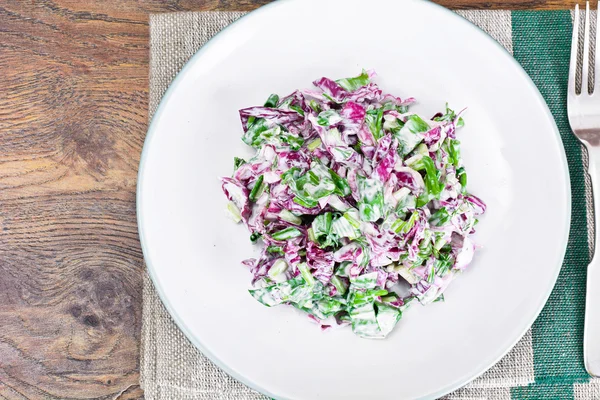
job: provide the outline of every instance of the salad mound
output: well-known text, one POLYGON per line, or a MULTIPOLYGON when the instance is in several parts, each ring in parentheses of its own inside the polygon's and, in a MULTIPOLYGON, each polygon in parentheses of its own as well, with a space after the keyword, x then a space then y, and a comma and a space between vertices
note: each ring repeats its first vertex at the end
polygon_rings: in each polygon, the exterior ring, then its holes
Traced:
POLYGON ((261 241, 263 245, 260 257, 243 261, 253 275, 250 295, 266 306, 289 304, 306 313, 324 329, 340 325, 351 325, 354 334, 367 338, 383 338, 391 332, 409 303, 415 299, 423 305, 443 299, 443 292, 457 275, 468 266, 474 255, 475 246, 469 236, 486 208, 484 202, 467 191, 467 175, 463 165, 456 130, 464 125, 462 117, 449 108, 429 119, 408 111, 414 98, 403 99, 384 92, 372 81, 374 71, 363 71, 359 76, 335 81, 324 77, 314 82, 315 89, 297 91, 283 98, 273 93, 263 105, 240 110, 244 142, 256 149, 256 154, 248 161, 235 157, 233 177, 222 177, 222 188, 229 201, 227 207, 233 219, 247 225, 252 242, 261 241))

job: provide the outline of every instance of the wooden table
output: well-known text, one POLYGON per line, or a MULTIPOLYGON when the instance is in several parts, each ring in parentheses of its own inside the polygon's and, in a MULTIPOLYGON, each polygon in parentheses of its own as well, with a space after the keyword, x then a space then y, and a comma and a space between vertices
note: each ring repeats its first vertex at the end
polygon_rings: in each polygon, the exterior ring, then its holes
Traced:
MULTIPOLYGON (((0 395, 10 399, 33 398, 141 398, 143 394, 139 386, 139 352, 143 259, 137 235, 135 207, 135 191, 137 168, 147 126, 148 88, 148 13, 211 10, 252 10, 269 0, 0 0, 0 395)), ((441 4, 454 8, 571 8, 576 0, 438 0, 441 4)))

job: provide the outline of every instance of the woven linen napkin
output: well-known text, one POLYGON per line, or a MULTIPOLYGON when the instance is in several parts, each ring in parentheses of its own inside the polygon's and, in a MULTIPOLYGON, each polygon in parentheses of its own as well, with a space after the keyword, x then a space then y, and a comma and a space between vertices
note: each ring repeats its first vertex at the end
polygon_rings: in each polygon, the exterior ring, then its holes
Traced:
MULTIPOLYGON (((550 398, 600 399, 600 382, 589 380, 582 363, 582 336, 585 283, 585 269, 590 258, 592 233, 587 230, 592 213, 589 186, 584 177, 585 155, 570 131, 566 116, 566 82, 570 47, 571 17, 567 11, 530 12, 519 11, 463 11, 458 13, 483 29, 514 55, 530 75, 547 101, 559 127, 568 158, 573 194, 573 211, 571 233, 564 266, 555 289, 547 305, 533 327, 503 359, 486 373, 463 388, 445 397, 454 400, 488 399, 492 400, 550 398)), ((144 278, 141 353, 141 379, 146 399, 262 399, 266 397, 241 384, 214 365, 193 346, 176 326, 160 301, 147 274, 144 278)), ((245 13, 239 12, 202 12, 150 15, 150 92, 149 115, 152 116, 169 84, 189 58, 214 35, 245 13)))

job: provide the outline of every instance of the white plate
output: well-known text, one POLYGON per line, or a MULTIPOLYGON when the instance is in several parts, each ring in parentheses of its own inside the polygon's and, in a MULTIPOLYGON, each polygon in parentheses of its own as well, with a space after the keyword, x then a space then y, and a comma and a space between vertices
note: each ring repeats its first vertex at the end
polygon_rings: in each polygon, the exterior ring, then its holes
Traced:
POLYGON ((165 96, 150 127, 140 166, 138 194, 138 221, 144 254, 155 285, 165 305, 186 335, 199 349, 232 376, 259 391, 279 399, 436 398, 467 383, 499 360, 530 327, 552 290, 564 256, 570 219, 570 191, 566 158, 556 126, 543 99, 524 71, 499 45, 473 25, 433 3, 414 0, 289 0, 275 2, 241 19, 204 46, 178 76, 165 96), (248 295, 250 275, 239 263, 254 253, 245 227, 229 222, 223 211, 225 202, 217 177, 231 175, 233 156, 251 154, 242 141, 238 109, 262 103, 270 93, 288 94, 322 76, 337 78, 355 75, 363 68, 373 68, 380 74, 376 80, 384 90, 404 97, 415 96, 421 104, 413 109, 431 116, 448 102, 457 109, 469 106, 465 128, 459 131, 472 192, 488 202, 488 214, 479 225, 475 240, 483 246, 469 270, 447 290, 445 303, 412 307, 386 341, 359 339, 348 329, 325 333, 288 307, 266 308, 248 295))

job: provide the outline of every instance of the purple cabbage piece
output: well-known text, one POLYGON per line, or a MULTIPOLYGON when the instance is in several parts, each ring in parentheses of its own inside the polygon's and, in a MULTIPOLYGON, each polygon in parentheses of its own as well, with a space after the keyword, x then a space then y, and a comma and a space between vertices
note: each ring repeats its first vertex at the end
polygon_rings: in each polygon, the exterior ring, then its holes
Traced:
POLYGON ((309 155, 302 151, 281 151, 278 155, 278 171, 284 172, 294 167, 299 168, 303 173, 310 168, 311 159, 309 155))
POLYGON ((234 179, 225 177, 221 178, 222 184, 222 189, 226 196, 228 200, 234 203, 239 210, 241 215, 244 222, 247 222, 251 214, 251 211, 249 197, 250 191, 245 187, 238 181, 234 179))
POLYGON ((373 157, 373 161, 375 164, 373 175, 383 182, 387 182, 394 168, 399 157, 397 152, 398 142, 394 139, 390 133, 379 140, 378 146, 373 157))
POLYGON ((354 242, 344 246, 335 252, 333 255, 335 262, 340 263, 349 262, 350 264, 348 269, 350 278, 358 277, 362 273, 365 268, 369 255, 365 253, 365 249, 360 245, 354 242))
POLYGON ((331 98, 338 103, 343 101, 349 96, 349 92, 344 89, 338 84, 334 81, 328 78, 324 77, 320 79, 313 82, 316 87, 320 89, 331 98))
POLYGON ((295 92, 286 97, 282 99, 280 99, 279 104, 281 104, 286 103, 291 100, 291 104, 295 106, 300 107, 305 113, 310 112, 312 111, 309 105, 307 104, 306 99, 302 92, 298 90, 295 91, 295 92))
POLYGON ((302 257, 300 256, 300 252, 304 247, 305 239, 300 237, 295 239, 287 241, 284 247, 284 257, 288 264, 292 269, 292 275, 296 277, 299 273, 297 266, 302 261, 302 257))
POLYGON ((438 141, 439 141, 442 136, 442 126, 438 126, 433 128, 424 134, 424 142, 429 146, 430 146, 438 141))
POLYGON ((425 189, 425 184, 421 175, 416 171, 408 167, 400 167, 396 169, 396 174, 400 187, 405 187, 409 189, 414 193, 418 195, 422 193, 425 189))
POLYGON ((303 117, 298 112, 291 110, 287 110, 264 107, 248 107, 250 108, 243 109, 239 111, 244 131, 248 131, 248 118, 250 117, 263 118, 273 124, 277 124, 286 126, 298 121, 302 121, 303 117))
POLYGON ((487 208, 487 206, 482 200, 477 197, 473 195, 469 195, 464 199, 470 203, 475 211, 475 215, 481 215, 485 213, 487 208))
POLYGON ((390 102, 397 106, 408 106, 415 103, 416 101, 417 100, 411 97, 403 100, 390 94, 385 94, 387 95, 384 95, 381 101, 385 103, 386 102, 390 102))
POLYGON ((353 102, 347 102, 344 107, 340 112, 340 114, 343 119, 341 124, 344 128, 343 134, 347 135, 357 135, 363 126, 365 118, 366 112, 365 108, 357 103, 353 102))
POLYGON ((250 270, 252 276, 252 283, 253 285, 267 276, 269 270, 278 258, 267 252, 265 247, 261 255, 258 259, 248 259, 241 262, 250 270))
POLYGON ((369 128, 364 124, 359 130, 357 134, 358 138, 363 146, 362 150, 366 158, 371 159, 374 157, 376 140, 373 135, 369 128))
POLYGON ((310 267, 315 278, 325 284, 329 283, 334 271, 334 257, 332 252, 326 251, 320 248, 314 243, 309 241, 306 250, 306 257, 308 266, 310 267))
POLYGON ((269 197, 267 193, 263 193, 257 201, 255 206, 251 211, 251 213, 247 221, 247 226, 251 232, 257 232, 262 234, 266 232, 265 221, 265 217, 267 214, 269 206, 269 197))
POLYGON ((375 83, 371 83, 358 89, 346 97, 346 99, 353 102, 362 103, 374 103, 382 101, 382 91, 375 83))

